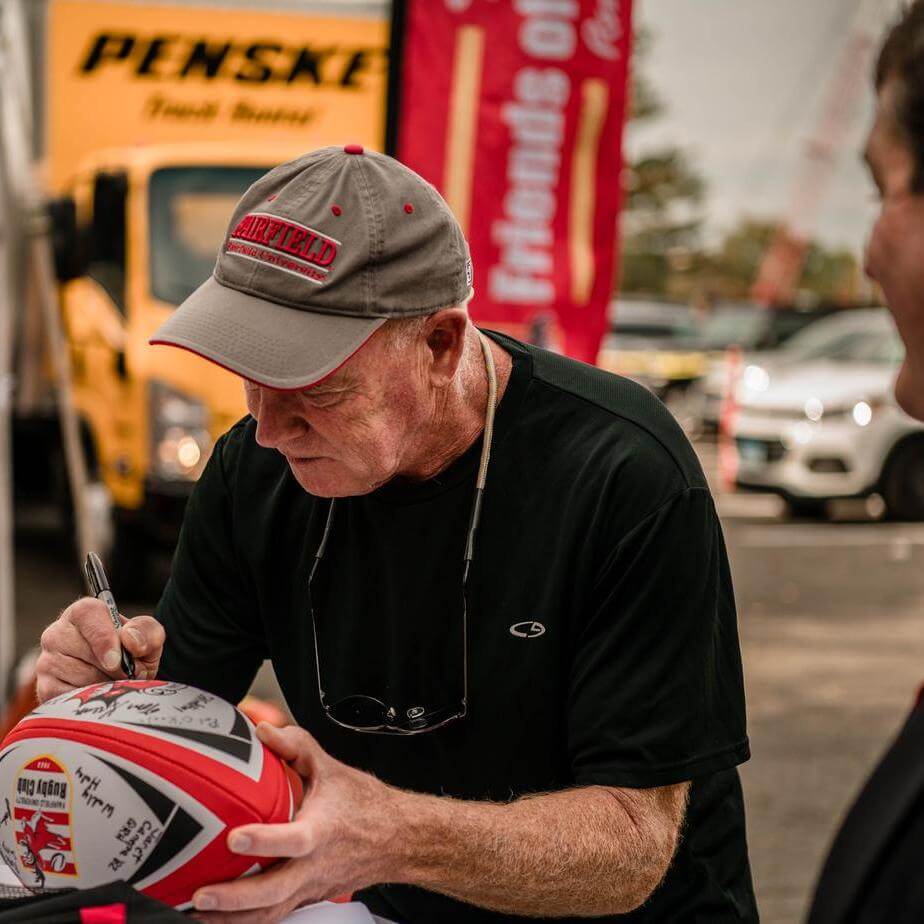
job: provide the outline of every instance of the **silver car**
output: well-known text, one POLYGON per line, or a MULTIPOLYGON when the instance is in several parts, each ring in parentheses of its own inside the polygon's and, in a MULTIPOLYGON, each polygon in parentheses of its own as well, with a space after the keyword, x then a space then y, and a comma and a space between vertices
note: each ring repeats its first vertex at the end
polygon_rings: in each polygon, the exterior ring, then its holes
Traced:
POLYGON ((785 498, 794 514, 822 516, 830 499, 881 494, 891 516, 908 519, 924 519, 924 426, 899 409, 892 395, 893 381, 902 357, 902 345, 889 313, 883 309, 858 310, 818 321, 796 338, 793 345, 763 362, 751 362, 744 368, 737 391, 739 411, 733 419, 732 433, 738 453, 737 486, 742 489, 775 492, 785 498))

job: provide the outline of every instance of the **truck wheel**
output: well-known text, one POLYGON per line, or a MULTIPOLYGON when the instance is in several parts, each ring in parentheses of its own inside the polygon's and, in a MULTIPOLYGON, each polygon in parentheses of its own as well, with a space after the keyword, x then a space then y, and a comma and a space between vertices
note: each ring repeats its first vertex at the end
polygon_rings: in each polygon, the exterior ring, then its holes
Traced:
POLYGON ((883 493, 889 517, 895 519, 919 521, 924 519, 924 440, 916 439, 901 445, 892 455, 883 479, 883 493))
POLYGON ((819 520, 826 519, 828 506, 826 499, 792 497, 788 497, 785 502, 788 515, 792 518, 798 518, 819 520))

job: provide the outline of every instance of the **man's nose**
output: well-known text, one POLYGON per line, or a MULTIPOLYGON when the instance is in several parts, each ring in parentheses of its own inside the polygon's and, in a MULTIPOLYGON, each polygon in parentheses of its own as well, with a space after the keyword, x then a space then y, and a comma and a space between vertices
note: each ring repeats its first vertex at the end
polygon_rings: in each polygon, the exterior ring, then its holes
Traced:
POLYGON ((275 449, 284 444, 287 432, 291 430, 292 412, 288 396, 283 393, 261 387, 256 407, 251 410, 257 422, 255 438, 257 443, 265 448, 275 449))

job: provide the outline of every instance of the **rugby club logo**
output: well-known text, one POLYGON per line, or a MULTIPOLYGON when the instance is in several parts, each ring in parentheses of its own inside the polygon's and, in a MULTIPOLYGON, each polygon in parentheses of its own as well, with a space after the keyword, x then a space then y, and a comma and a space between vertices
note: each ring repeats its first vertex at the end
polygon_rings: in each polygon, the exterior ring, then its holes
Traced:
POLYGON ((243 217, 232 231, 225 247, 226 253, 265 264, 318 285, 323 284, 335 261, 340 242, 305 225, 264 212, 252 212, 243 217))
POLYGON ((16 781, 13 809, 15 840, 19 848, 18 859, 23 870, 40 888, 44 886, 46 874, 51 873, 63 876, 77 876, 71 825, 71 782, 63 765, 50 756, 42 756, 31 761, 23 767, 16 781))

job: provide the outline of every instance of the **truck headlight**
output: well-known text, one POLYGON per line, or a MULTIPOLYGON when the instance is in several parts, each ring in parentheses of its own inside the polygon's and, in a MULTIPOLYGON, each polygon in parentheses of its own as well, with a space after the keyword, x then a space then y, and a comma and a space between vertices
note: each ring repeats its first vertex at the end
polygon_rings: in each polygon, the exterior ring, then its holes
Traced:
POLYGON ((213 446, 208 427, 210 413, 203 403, 161 382, 155 381, 150 384, 151 457, 150 461, 152 474, 159 479, 171 481, 194 481, 200 476, 213 446))

